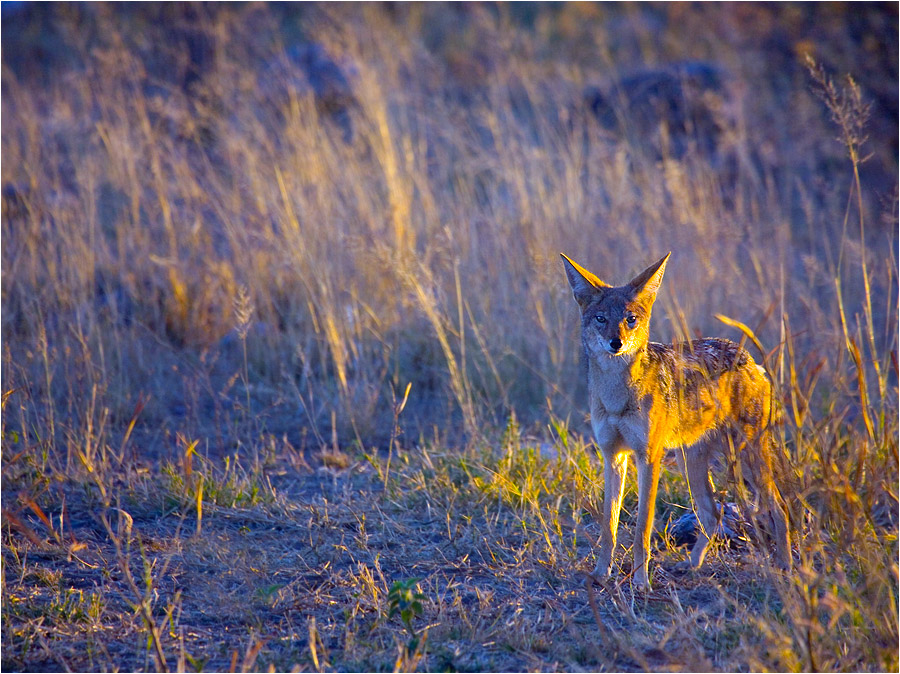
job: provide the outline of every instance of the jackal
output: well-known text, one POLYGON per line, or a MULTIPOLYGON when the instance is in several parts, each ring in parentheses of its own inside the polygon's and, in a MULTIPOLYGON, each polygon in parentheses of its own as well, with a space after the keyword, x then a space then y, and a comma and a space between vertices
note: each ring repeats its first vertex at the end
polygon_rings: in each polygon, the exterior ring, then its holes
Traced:
POLYGON ((667 449, 674 449, 689 486, 701 530, 690 554, 690 567, 700 567, 719 519, 709 472, 709 462, 717 440, 721 442, 729 432, 741 461, 742 473, 758 500, 760 513, 768 515, 776 545, 776 560, 783 569, 791 566, 788 522, 783 500, 774 482, 771 460, 772 387, 764 371, 741 346, 724 339, 709 338, 667 345, 648 341, 651 312, 669 257, 669 253, 623 286, 612 287, 562 254, 567 278, 582 312, 582 342, 588 366, 589 401, 593 433, 604 460, 604 506, 598 563, 592 575, 596 580, 610 576, 629 452, 634 454, 637 468, 639 504, 634 544, 634 583, 643 590, 649 587, 649 550, 661 462, 667 449))

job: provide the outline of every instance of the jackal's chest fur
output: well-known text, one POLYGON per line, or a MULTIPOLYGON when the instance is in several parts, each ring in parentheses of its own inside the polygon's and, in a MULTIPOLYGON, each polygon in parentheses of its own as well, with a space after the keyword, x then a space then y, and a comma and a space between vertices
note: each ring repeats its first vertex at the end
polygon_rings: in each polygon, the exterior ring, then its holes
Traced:
POLYGON ((641 400, 639 388, 634 381, 630 369, 631 365, 628 359, 616 358, 593 362, 589 370, 590 405, 592 428, 596 442, 602 451, 616 451, 627 448, 641 452, 648 446, 650 429, 650 414, 643 407, 650 405, 650 400, 641 400))

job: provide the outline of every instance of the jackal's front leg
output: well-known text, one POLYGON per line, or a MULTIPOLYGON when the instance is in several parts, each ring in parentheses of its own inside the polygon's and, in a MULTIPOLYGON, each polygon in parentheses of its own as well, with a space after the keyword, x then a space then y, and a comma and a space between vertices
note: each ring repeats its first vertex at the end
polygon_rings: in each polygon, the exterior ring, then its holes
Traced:
MULTIPOLYGON (((653 528, 657 490, 660 472, 661 460, 654 460, 650 458, 642 457, 637 462, 639 501, 637 523, 634 544, 634 584, 639 588, 645 590, 649 589, 649 553, 651 536, 653 528)), ((647 452, 652 457, 654 452, 647 452)))
POLYGON ((618 525, 628 463, 628 452, 616 450, 603 451, 604 463, 604 514, 601 531, 600 548, 597 564, 593 573, 594 577, 600 579, 609 577, 611 572, 612 560, 616 545, 618 525))

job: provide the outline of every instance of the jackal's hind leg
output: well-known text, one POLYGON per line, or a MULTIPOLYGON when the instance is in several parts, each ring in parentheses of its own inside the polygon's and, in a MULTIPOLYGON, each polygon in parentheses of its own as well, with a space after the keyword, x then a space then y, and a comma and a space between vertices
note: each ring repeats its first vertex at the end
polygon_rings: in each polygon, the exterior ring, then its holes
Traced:
POLYGON ((690 490, 693 508, 699 523, 697 538, 691 550, 690 563, 692 568, 697 569, 703 564, 709 544, 719 525, 720 513, 715 501, 713 485, 709 473, 709 461, 710 449, 704 442, 696 446, 677 451, 684 451, 683 457, 684 469, 690 490))
POLYGON ((776 486, 772 483, 769 487, 768 491, 763 500, 767 505, 767 509, 772 528, 772 534, 775 540, 776 550, 776 562, 782 570, 791 570, 792 562, 788 521, 785 504, 776 486))
POLYGON ((789 528, 786 505, 775 483, 767 446, 763 443, 771 441, 764 435, 757 445, 748 444, 741 456, 742 460, 743 476, 755 494, 758 504, 757 523, 768 525, 776 546, 776 561, 779 567, 788 571, 792 565, 789 528))

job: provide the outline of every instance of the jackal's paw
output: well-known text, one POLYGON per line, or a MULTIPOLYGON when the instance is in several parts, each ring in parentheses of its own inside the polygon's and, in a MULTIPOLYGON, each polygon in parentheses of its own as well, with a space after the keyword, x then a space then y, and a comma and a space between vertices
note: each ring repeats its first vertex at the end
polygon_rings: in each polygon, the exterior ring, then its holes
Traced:
POLYGON ((778 556, 776 559, 776 566, 780 571, 785 572, 790 572, 792 569, 792 560, 789 555, 786 559, 782 556, 778 556))
POLYGON ((680 575, 684 575, 692 573, 696 569, 689 560, 684 560, 675 564, 673 571, 676 574, 680 575))
POLYGON ((606 586, 606 581, 608 581, 609 577, 600 576, 595 573, 586 574, 586 583, 590 584, 594 584, 601 587, 601 588, 606 586))
POLYGON ((601 581, 608 580, 611 576, 612 564, 598 564, 590 575, 596 580, 601 581))
POLYGON ((605 574, 597 573, 595 570, 594 572, 587 574, 587 578, 592 582, 598 586, 603 587, 608 587, 611 582, 611 574, 607 573, 605 574))
POLYGON ((633 587, 640 592, 649 592, 651 588, 647 573, 642 568, 635 573, 633 580, 633 587))

